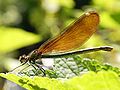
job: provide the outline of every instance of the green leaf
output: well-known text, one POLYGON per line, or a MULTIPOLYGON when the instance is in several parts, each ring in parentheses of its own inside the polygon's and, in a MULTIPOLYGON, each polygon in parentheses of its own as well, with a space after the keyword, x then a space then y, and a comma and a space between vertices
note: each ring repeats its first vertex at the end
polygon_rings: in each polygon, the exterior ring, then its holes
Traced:
MULTIPOLYGON (((77 76, 78 76, 89 71, 91 71, 98 72, 103 70, 108 71, 110 70, 115 72, 119 75, 117 76, 120 76, 120 69, 118 67, 114 67, 108 64, 104 64, 98 61, 93 59, 83 58, 82 58, 78 56, 73 56, 71 57, 57 58, 54 60, 54 64, 53 67, 50 68, 46 66, 45 68, 44 66, 42 67, 46 69, 45 70, 44 73, 45 73, 47 77, 52 78, 68 78, 66 79, 71 78, 77 76)), ((13 71, 19 74, 18 75, 22 76, 26 75, 27 76, 43 76, 43 72, 41 72, 40 68, 36 67, 34 63, 33 62, 33 67, 31 64, 31 68, 30 66, 28 70, 28 67, 23 69, 22 68, 18 68, 15 70, 13 71), (20 70, 21 69, 23 70, 20 70)), ((39 67, 40 64, 36 62, 36 63, 39 67)), ((29 61, 27 64, 29 65, 29 61)))
POLYGON ((80 76, 70 79, 70 81, 69 79, 67 83, 71 84, 71 88, 72 86, 76 86, 76 90, 120 90, 120 79, 117 75, 117 74, 111 71, 101 71, 97 73, 93 72, 91 72, 87 74, 82 75, 84 76, 78 77, 80 76))
POLYGON ((70 58, 59 58, 54 60, 55 64, 53 68, 54 71, 56 71, 58 77, 63 78, 69 78, 80 75, 83 73, 90 71, 98 72, 99 71, 103 70, 108 71, 110 70, 116 72, 120 77, 120 69, 116 67, 114 67, 108 64, 104 64, 99 62, 99 61, 93 59, 83 58, 82 58, 78 56, 74 56, 70 58))
POLYGON ((16 28, 4 27, 0 27, 0 53, 4 53, 12 51, 16 49, 18 49, 22 47, 36 43, 40 41, 41 39, 41 37, 32 33, 24 31, 24 30, 16 28))
POLYGON ((22 76, 22 77, 14 75, 15 74, 5 74, 1 73, 0 76, 9 80, 16 83, 17 84, 29 90, 120 90, 120 79, 116 73, 111 71, 101 71, 97 73, 93 72, 91 72, 84 74, 85 75, 75 77, 70 79, 60 79, 62 80, 48 78, 46 77, 40 77, 36 76, 31 78, 26 76, 22 76))
POLYGON ((66 88, 62 82, 60 80, 47 78, 48 77, 40 77, 36 76, 32 78, 25 76, 22 77, 14 75, 15 74, 2 74, 4 73, 0 74, 0 76, 5 78, 13 82, 14 82, 22 87, 23 87, 29 90, 47 90, 45 89, 52 90, 61 90, 63 87, 63 90, 67 90, 64 88, 66 88))

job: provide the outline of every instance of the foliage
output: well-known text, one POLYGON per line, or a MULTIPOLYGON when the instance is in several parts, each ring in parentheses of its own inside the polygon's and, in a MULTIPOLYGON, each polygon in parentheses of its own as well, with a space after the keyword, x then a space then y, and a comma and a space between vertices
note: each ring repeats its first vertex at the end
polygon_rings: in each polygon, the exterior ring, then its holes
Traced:
POLYGON ((65 58, 55 59, 55 64, 53 68, 53 70, 46 70, 45 72, 47 77, 44 77, 40 76, 41 74, 34 72, 34 75, 30 76, 31 74, 31 69, 30 71, 26 71, 27 73, 26 75, 25 71, 23 75, 19 74, 17 75, 10 73, 5 74, 1 73, 0 76, 9 80, 16 83, 17 84, 27 89, 32 90, 69 90, 99 90, 103 89, 106 90, 113 89, 118 90, 120 89, 119 82, 120 69, 116 67, 112 67, 112 66, 107 64, 103 64, 95 60, 85 59, 86 58, 81 58, 78 56, 74 56, 73 58, 71 57, 68 58, 68 57, 65 58))
POLYGON ((40 41, 40 39, 41 39, 39 35, 36 35, 32 33, 24 31, 24 30, 16 28, 4 27, 0 27, 0 53, 4 53, 12 51, 24 46, 31 45, 29 44, 33 44, 40 41))
POLYGON ((90 71, 98 72, 102 70, 108 71, 109 70, 116 72, 119 76, 120 74, 120 69, 116 67, 114 67, 106 63, 104 63, 104 64, 96 60, 92 59, 84 58, 80 58, 79 56, 75 56, 72 58, 66 58, 60 59, 56 59, 55 62, 54 70, 57 71, 58 76, 62 78, 62 77, 67 78, 69 78, 75 76, 81 75, 83 73, 90 71))
POLYGON ((85 74, 81 76, 77 76, 68 80, 64 79, 65 80, 61 79, 62 80, 54 79, 52 77, 52 79, 45 77, 40 77, 36 76, 32 78, 26 76, 22 77, 19 77, 13 74, 0 74, 0 76, 1 76, 9 80, 14 82, 23 87, 29 90, 111 90, 109 89, 114 90, 120 90, 120 84, 119 86, 120 80, 120 79, 116 73, 111 71, 101 71, 97 73, 93 72, 90 72, 85 74))

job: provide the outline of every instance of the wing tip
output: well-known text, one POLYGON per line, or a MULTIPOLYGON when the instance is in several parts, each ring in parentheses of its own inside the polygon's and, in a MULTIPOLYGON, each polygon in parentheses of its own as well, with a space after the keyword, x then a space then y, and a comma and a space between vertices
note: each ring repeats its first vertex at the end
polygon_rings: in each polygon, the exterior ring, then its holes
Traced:
POLYGON ((85 11, 85 12, 83 16, 91 16, 89 15, 93 16, 92 15, 96 16, 97 19, 95 19, 99 22, 98 23, 100 22, 100 18, 99 13, 95 10, 89 10, 85 11))
POLYGON ((86 11, 84 14, 87 16, 94 14, 96 14, 99 18, 99 15, 97 11, 93 10, 88 10, 90 11, 86 11))
POLYGON ((86 9, 85 14, 95 14, 93 13, 98 14, 98 11, 96 10, 87 10, 86 9))

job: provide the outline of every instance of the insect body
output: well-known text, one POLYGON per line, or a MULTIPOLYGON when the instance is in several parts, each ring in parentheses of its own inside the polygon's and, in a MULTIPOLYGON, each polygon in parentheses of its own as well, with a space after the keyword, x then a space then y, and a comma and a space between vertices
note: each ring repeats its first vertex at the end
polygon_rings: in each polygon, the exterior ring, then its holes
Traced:
POLYGON ((22 64, 22 65, 29 61, 30 63, 32 63, 30 62, 35 63, 36 60, 40 58, 52 58, 56 57, 55 58, 68 55, 79 54, 91 52, 96 51, 102 50, 105 51, 110 51, 114 48, 108 46, 92 48, 91 49, 87 49, 75 51, 75 49, 79 47, 87 41, 93 34, 94 33, 96 32, 99 22, 99 16, 97 12, 93 11, 88 11, 90 12, 87 12, 80 17, 73 23, 66 28, 65 28, 64 32, 63 32, 54 38, 50 40, 49 40, 42 45, 37 49, 33 51, 28 55, 26 56, 27 55, 20 56, 20 58, 19 59, 22 64))

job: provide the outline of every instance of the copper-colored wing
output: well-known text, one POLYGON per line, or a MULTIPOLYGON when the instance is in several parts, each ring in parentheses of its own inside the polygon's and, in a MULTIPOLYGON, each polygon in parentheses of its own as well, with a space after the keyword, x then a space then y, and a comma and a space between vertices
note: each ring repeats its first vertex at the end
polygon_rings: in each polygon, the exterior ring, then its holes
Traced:
POLYGON ((89 39, 91 35, 95 32, 99 23, 99 17, 98 13, 97 13, 94 11, 91 11, 87 12, 84 14, 77 20, 72 24, 66 28, 66 30, 55 38, 45 43, 38 49, 39 53, 42 52, 40 53, 44 54, 52 52, 63 52, 72 51, 70 50, 80 47, 84 42, 85 44, 85 41, 89 39))

